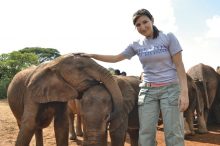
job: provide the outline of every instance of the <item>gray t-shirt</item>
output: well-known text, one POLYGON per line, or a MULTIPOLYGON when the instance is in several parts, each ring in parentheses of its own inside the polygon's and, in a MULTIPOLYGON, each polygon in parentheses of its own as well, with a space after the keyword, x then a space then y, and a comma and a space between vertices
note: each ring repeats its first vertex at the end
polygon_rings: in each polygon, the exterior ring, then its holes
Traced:
POLYGON ((139 40, 134 42, 127 47, 121 54, 125 56, 127 59, 131 59, 134 55, 138 55, 138 56, 143 68, 143 75, 144 79, 143 80, 144 82, 163 83, 176 82, 178 81, 176 69, 175 65, 172 61, 171 56, 181 51, 182 51, 182 49, 176 37, 171 33, 166 34, 162 32, 160 32, 158 37, 155 39, 148 39, 144 38, 143 40, 139 40))

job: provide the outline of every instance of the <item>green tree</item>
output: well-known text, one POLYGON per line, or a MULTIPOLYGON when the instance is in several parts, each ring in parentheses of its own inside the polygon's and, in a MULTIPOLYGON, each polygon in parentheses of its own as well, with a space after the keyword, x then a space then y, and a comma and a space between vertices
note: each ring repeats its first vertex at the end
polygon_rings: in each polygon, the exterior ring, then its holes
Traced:
POLYGON ((7 88, 10 82, 10 79, 8 78, 2 78, 0 81, 0 99, 6 98, 7 94, 7 88))
POLYGON ((14 52, 7 54, 1 54, 0 57, 0 98, 5 98, 6 96, 7 87, 9 83, 15 74, 23 69, 28 67, 32 65, 36 65, 39 64, 38 57, 38 56, 32 53, 22 53, 18 51, 14 51, 14 52))
POLYGON ((18 51, 17 53, 17 51, 15 52, 10 53, 10 55, 9 60, 6 61, 7 65, 8 65, 11 72, 8 74, 11 74, 13 76, 18 72, 32 65, 38 65, 39 63, 39 57, 33 53, 22 53, 18 51))
POLYGON ((108 68, 108 69, 113 76, 115 72, 115 69, 111 67, 108 68))
POLYGON ((32 53, 36 54, 39 58, 39 63, 41 63, 47 61, 52 60, 60 56, 60 52, 57 50, 52 48, 48 48, 32 47, 27 47, 21 50, 19 50, 19 52, 24 53, 32 53))
POLYGON ((52 60, 59 56, 60 56, 60 52, 58 50, 50 48, 31 47, 27 47, 18 51, 15 51, 8 54, 1 54, 0 57, 0 98, 4 98, 6 97, 6 93, 7 87, 10 82, 16 73, 32 65, 38 65, 38 64, 43 62, 52 60))

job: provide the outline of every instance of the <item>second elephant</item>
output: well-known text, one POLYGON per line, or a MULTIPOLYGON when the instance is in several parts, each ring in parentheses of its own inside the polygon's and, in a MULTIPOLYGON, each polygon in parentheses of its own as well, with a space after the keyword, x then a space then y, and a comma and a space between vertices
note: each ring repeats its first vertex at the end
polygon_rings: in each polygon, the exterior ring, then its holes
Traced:
POLYGON ((198 116, 198 128, 200 133, 207 133, 207 125, 208 115, 210 110, 213 105, 214 101, 218 101, 220 100, 220 96, 218 94, 220 90, 219 87, 220 83, 220 75, 211 67, 207 65, 200 63, 190 68, 187 73, 188 73, 197 85, 201 93, 201 105, 202 107, 201 116, 198 116))
MULTIPOLYGON (((187 82, 188 90, 189 102, 189 106, 185 112, 184 113, 185 119, 188 125, 188 129, 186 125, 185 128, 185 133, 186 135, 193 134, 191 135, 195 134, 194 128, 194 124, 195 110, 198 116, 202 116, 201 115, 203 108, 202 100, 201 96, 201 92, 191 77, 187 74, 187 82)), ((207 132, 206 126, 205 129, 200 129, 197 131, 205 132, 203 133, 207 132)))
POLYGON ((124 98, 123 106, 124 110, 124 117, 127 117, 123 124, 119 127, 114 123, 111 122, 111 118, 110 114, 114 107, 112 103, 112 97, 106 89, 102 84, 94 86, 89 89, 84 93, 80 102, 81 107, 80 111, 83 118, 83 123, 84 139, 83 146, 107 146, 107 130, 109 125, 110 136, 111 140, 111 146, 124 146, 126 131, 129 133, 131 141, 131 146, 138 146, 138 132, 139 126, 138 113, 137 106, 137 101, 139 90, 139 83, 141 82, 138 77, 128 76, 118 76, 114 78, 116 79, 121 90, 122 94, 124 98))

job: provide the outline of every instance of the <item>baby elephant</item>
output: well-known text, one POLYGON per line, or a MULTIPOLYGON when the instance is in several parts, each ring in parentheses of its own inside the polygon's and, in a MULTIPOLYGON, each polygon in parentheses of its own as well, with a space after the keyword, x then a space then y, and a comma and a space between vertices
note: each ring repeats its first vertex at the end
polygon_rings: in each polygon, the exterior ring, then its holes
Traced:
POLYGON ((107 131, 109 127, 109 134, 110 132, 111 144, 113 146, 124 146, 125 139, 126 135, 126 132, 128 132, 130 136, 131 144, 133 146, 138 146, 138 132, 139 126, 137 105, 137 101, 139 90, 139 83, 141 82, 138 77, 130 76, 118 76, 114 78, 116 79, 120 88, 124 98, 123 101, 123 109, 124 107, 123 116, 124 120, 116 123, 111 121, 120 117, 112 117, 111 113, 114 108, 112 102, 112 98, 108 91, 103 84, 97 85, 90 88, 84 93, 80 102, 80 113, 82 116, 84 137, 83 146, 107 146, 107 131))

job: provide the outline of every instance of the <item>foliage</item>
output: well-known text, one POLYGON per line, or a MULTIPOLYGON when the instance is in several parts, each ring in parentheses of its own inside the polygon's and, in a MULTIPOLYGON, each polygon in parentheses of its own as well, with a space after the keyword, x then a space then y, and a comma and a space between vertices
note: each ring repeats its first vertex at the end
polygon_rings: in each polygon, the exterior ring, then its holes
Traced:
POLYGON ((38 56, 32 53, 23 53, 16 51, 13 52, 8 54, 4 54, 0 55, 0 77, 6 77, 11 78, 19 71, 30 66, 31 65, 35 64, 35 65, 39 64, 38 60, 38 56))
POLYGON ((10 81, 10 79, 8 78, 2 78, 0 81, 0 99, 2 99, 6 97, 7 95, 6 94, 8 93, 6 93, 8 85, 9 85, 10 81))
POLYGON ((57 50, 52 48, 48 48, 32 47, 27 47, 21 50, 19 50, 19 52, 24 53, 33 53, 35 54, 39 57, 39 61, 38 59, 39 63, 41 63, 47 61, 52 60, 60 56, 60 52, 57 50))
POLYGON ((23 69, 28 67, 34 64, 39 64, 38 60, 38 56, 32 53, 23 53, 16 51, 13 52, 8 54, 1 54, 0 57, 0 98, 2 97, 6 97, 6 90, 9 83, 15 74, 23 69))
POLYGON ((21 50, 12 52, 8 54, 1 54, 0 57, 0 98, 5 98, 8 85, 16 73, 32 65, 37 65, 42 62, 52 60, 60 55, 59 51, 55 50, 57 49, 47 48, 32 47, 30 48, 25 48, 21 50))
POLYGON ((113 76, 115 72, 115 69, 110 67, 108 69, 113 76))

